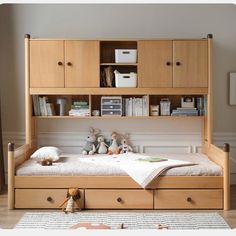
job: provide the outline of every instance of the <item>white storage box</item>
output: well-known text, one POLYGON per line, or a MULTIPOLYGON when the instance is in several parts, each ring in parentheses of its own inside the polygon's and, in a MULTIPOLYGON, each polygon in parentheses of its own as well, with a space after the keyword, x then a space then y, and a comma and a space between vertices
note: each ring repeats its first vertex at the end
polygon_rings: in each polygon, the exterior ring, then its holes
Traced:
POLYGON ((136 63, 137 61, 137 50, 135 49, 115 49, 115 63, 136 63))
POLYGON ((130 72, 132 73, 115 73, 115 83, 116 87, 137 87, 137 73, 130 72))

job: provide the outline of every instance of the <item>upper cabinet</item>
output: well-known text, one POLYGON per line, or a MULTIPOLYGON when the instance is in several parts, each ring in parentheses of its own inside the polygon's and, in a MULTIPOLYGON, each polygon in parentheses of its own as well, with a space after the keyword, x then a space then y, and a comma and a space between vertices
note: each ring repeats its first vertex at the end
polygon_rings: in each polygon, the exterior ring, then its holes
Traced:
POLYGON ((190 40, 182 41, 175 40, 173 43, 173 87, 208 87, 207 77, 208 79, 208 46, 206 40, 190 40))
POLYGON ((69 41, 57 40, 32 40, 30 43, 30 87, 35 87, 39 88, 48 87, 60 88, 63 87, 99 87, 99 41, 81 41, 73 40, 69 41))
POLYGON ((172 40, 159 41, 155 41, 145 40, 138 42, 138 69, 139 87, 172 87, 172 40))
POLYGON ((64 87, 64 41, 51 41, 41 40, 39 41, 31 41, 30 44, 30 87, 64 87))
POLYGON ((99 48, 99 41, 65 41, 65 59, 66 57, 65 64, 65 87, 99 87, 99 71, 100 67, 99 48))

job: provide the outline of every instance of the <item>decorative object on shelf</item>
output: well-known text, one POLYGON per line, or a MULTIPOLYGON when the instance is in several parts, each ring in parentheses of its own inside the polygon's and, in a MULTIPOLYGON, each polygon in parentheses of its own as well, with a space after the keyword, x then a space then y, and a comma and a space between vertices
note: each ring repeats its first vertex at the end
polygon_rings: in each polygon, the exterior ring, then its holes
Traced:
POLYGON ((64 201, 59 207, 62 207, 62 210, 66 213, 70 213, 68 212, 72 213, 75 212, 75 209, 81 210, 81 208, 79 200, 81 198, 79 189, 77 188, 69 188, 67 194, 66 199, 64 201), (62 206, 66 203, 67 203, 66 207, 64 207, 62 206), (75 203, 76 205, 78 207, 75 207, 75 203))
POLYGON ((122 114, 122 96, 102 96, 101 99, 101 116, 121 116, 122 114))
POLYGON ((161 108, 160 110, 161 116, 169 116, 170 114, 170 102, 168 98, 162 98, 160 102, 160 108, 161 108))
POLYGON ((137 49, 115 49, 115 62, 118 63, 136 63, 137 61, 137 49))
POLYGON ((117 70, 114 71, 115 77, 115 87, 137 87, 137 73, 133 72, 127 73, 121 73, 117 70))
POLYGON ((122 139, 121 140, 121 145, 119 146, 120 150, 120 152, 121 154, 129 152, 133 152, 133 148, 128 144, 128 140, 129 136, 127 132, 125 135, 121 135, 122 139))
POLYGON ((108 145, 104 142, 104 138, 103 136, 99 136, 97 139, 98 144, 96 148, 97 149, 97 153, 100 154, 106 154, 108 149, 108 145))
POLYGON ((37 160, 38 163, 44 166, 51 165, 52 165, 52 163, 59 160, 60 158, 61 153, 62 155, 62 150, 59 149, 59 148, 51 146, 46 146, 38 149, 29 157, 36 160, 37 160))
POLYGON ((230 74, 229 93, 230 91, 229 98, 229 104, 232 105, 236 105, 236 72, 233 73, 232 71, 230 74))
POLYGON ((182 97, 181 98, 181 107, 184 108, 194 108, 195 102, 195 98, 193 97, 188 96, 184 96, 182 97))
POLYGON ((112 132, 111 137, 111 142, 109 147, 108 148, 108 154, 110 155, 115 154, 119 154, 119 146, 117 140, 118 136, 117 132, 112 132))
POLYGON ((153 116, 159 116, 159 105, 150 105, 150 115, 153 116))
POLYGON ((104 68, 106 80, 106 84, 107 86, 105 87, 114 87, 114 83, 113 80, 114 76, 113 74, 113 70, 111 66, 106 67, 104 68))
POLYGON ((82 154, 85 155, 93 155, 96 151, 96 146, 95 146, 97 138, 96 135, 97 135, 101 132, 100 131, 99 129, 95 129, 91 127, 90 128, 90 134, 88 135, 86 140, 87 140, 85 145, 82 150, 82 154))
POLYGON ((197 97, 196 100, 196 107, 198 111, 198 115, 201 116, 205 115, 204 114, 204 101, 203 97, 197 97))
POLYGON ((69 116, 88 116, 90 115, 90 111, 89 106, 87 101, 74 101, 72 105, 71 106, 71 110, 69 112, 69 116))
POLYGON ((57 103, 59 106, 59 115, 61 116, 65 116, 66 114, 66 107, 67 99, 65 98, 59 98, 57 99, 57 103))
POLYGON ((92 110, 92 116, 99 116, 100 115, 100 111, 98 110, 92 110))

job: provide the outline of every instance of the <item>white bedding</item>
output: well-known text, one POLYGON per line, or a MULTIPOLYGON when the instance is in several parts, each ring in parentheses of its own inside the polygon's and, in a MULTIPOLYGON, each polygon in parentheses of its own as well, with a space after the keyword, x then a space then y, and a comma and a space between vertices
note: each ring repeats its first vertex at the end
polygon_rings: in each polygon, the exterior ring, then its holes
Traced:
MULTIPOLYGON (((117 166, 111 165, 108 162, 105 166, 104 163, 96 163, 82 162, 83 158, 96 158, 97 156, 101 157, 112 158, 112 156, 106 155, 102 155, 84 156, 81 154, 63 154, 59 161, 53 164, 53 166, 42 166, 34 160, 30 159, 25 162, 16 169, 16 175, 21 176, 57 176, 97 176, 127 176, 126 172, 117 166)), ((162 175, 171 176, 217 176, 222 175, 222 168, 208 159, 206 155, 199 153, 194 154, 155 154, 157 155, 149 154, 151 157, 151 155, 165 158, 170 159, 188 161, 197 165, 178 167, 171 168, 162 173, 162 175)))

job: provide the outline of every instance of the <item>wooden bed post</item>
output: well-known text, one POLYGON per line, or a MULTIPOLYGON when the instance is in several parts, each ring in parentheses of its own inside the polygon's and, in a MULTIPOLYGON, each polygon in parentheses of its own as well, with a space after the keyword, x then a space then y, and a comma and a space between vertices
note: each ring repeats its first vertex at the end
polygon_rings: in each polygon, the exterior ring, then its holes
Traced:
POLYGON ((8 209, 14 209, 14 184, 15 170, 14 153, 14 143, 9 143, 8 146, 8 209))
POLYGON ((224 188, 224 210, 229 210, 230 208, 230 166, 229 159, 230 145, 228 143, 224 143, 223 149, 225 153, 225 158, 224 163, 223 174, 224 180, 223 184, 224 188))

